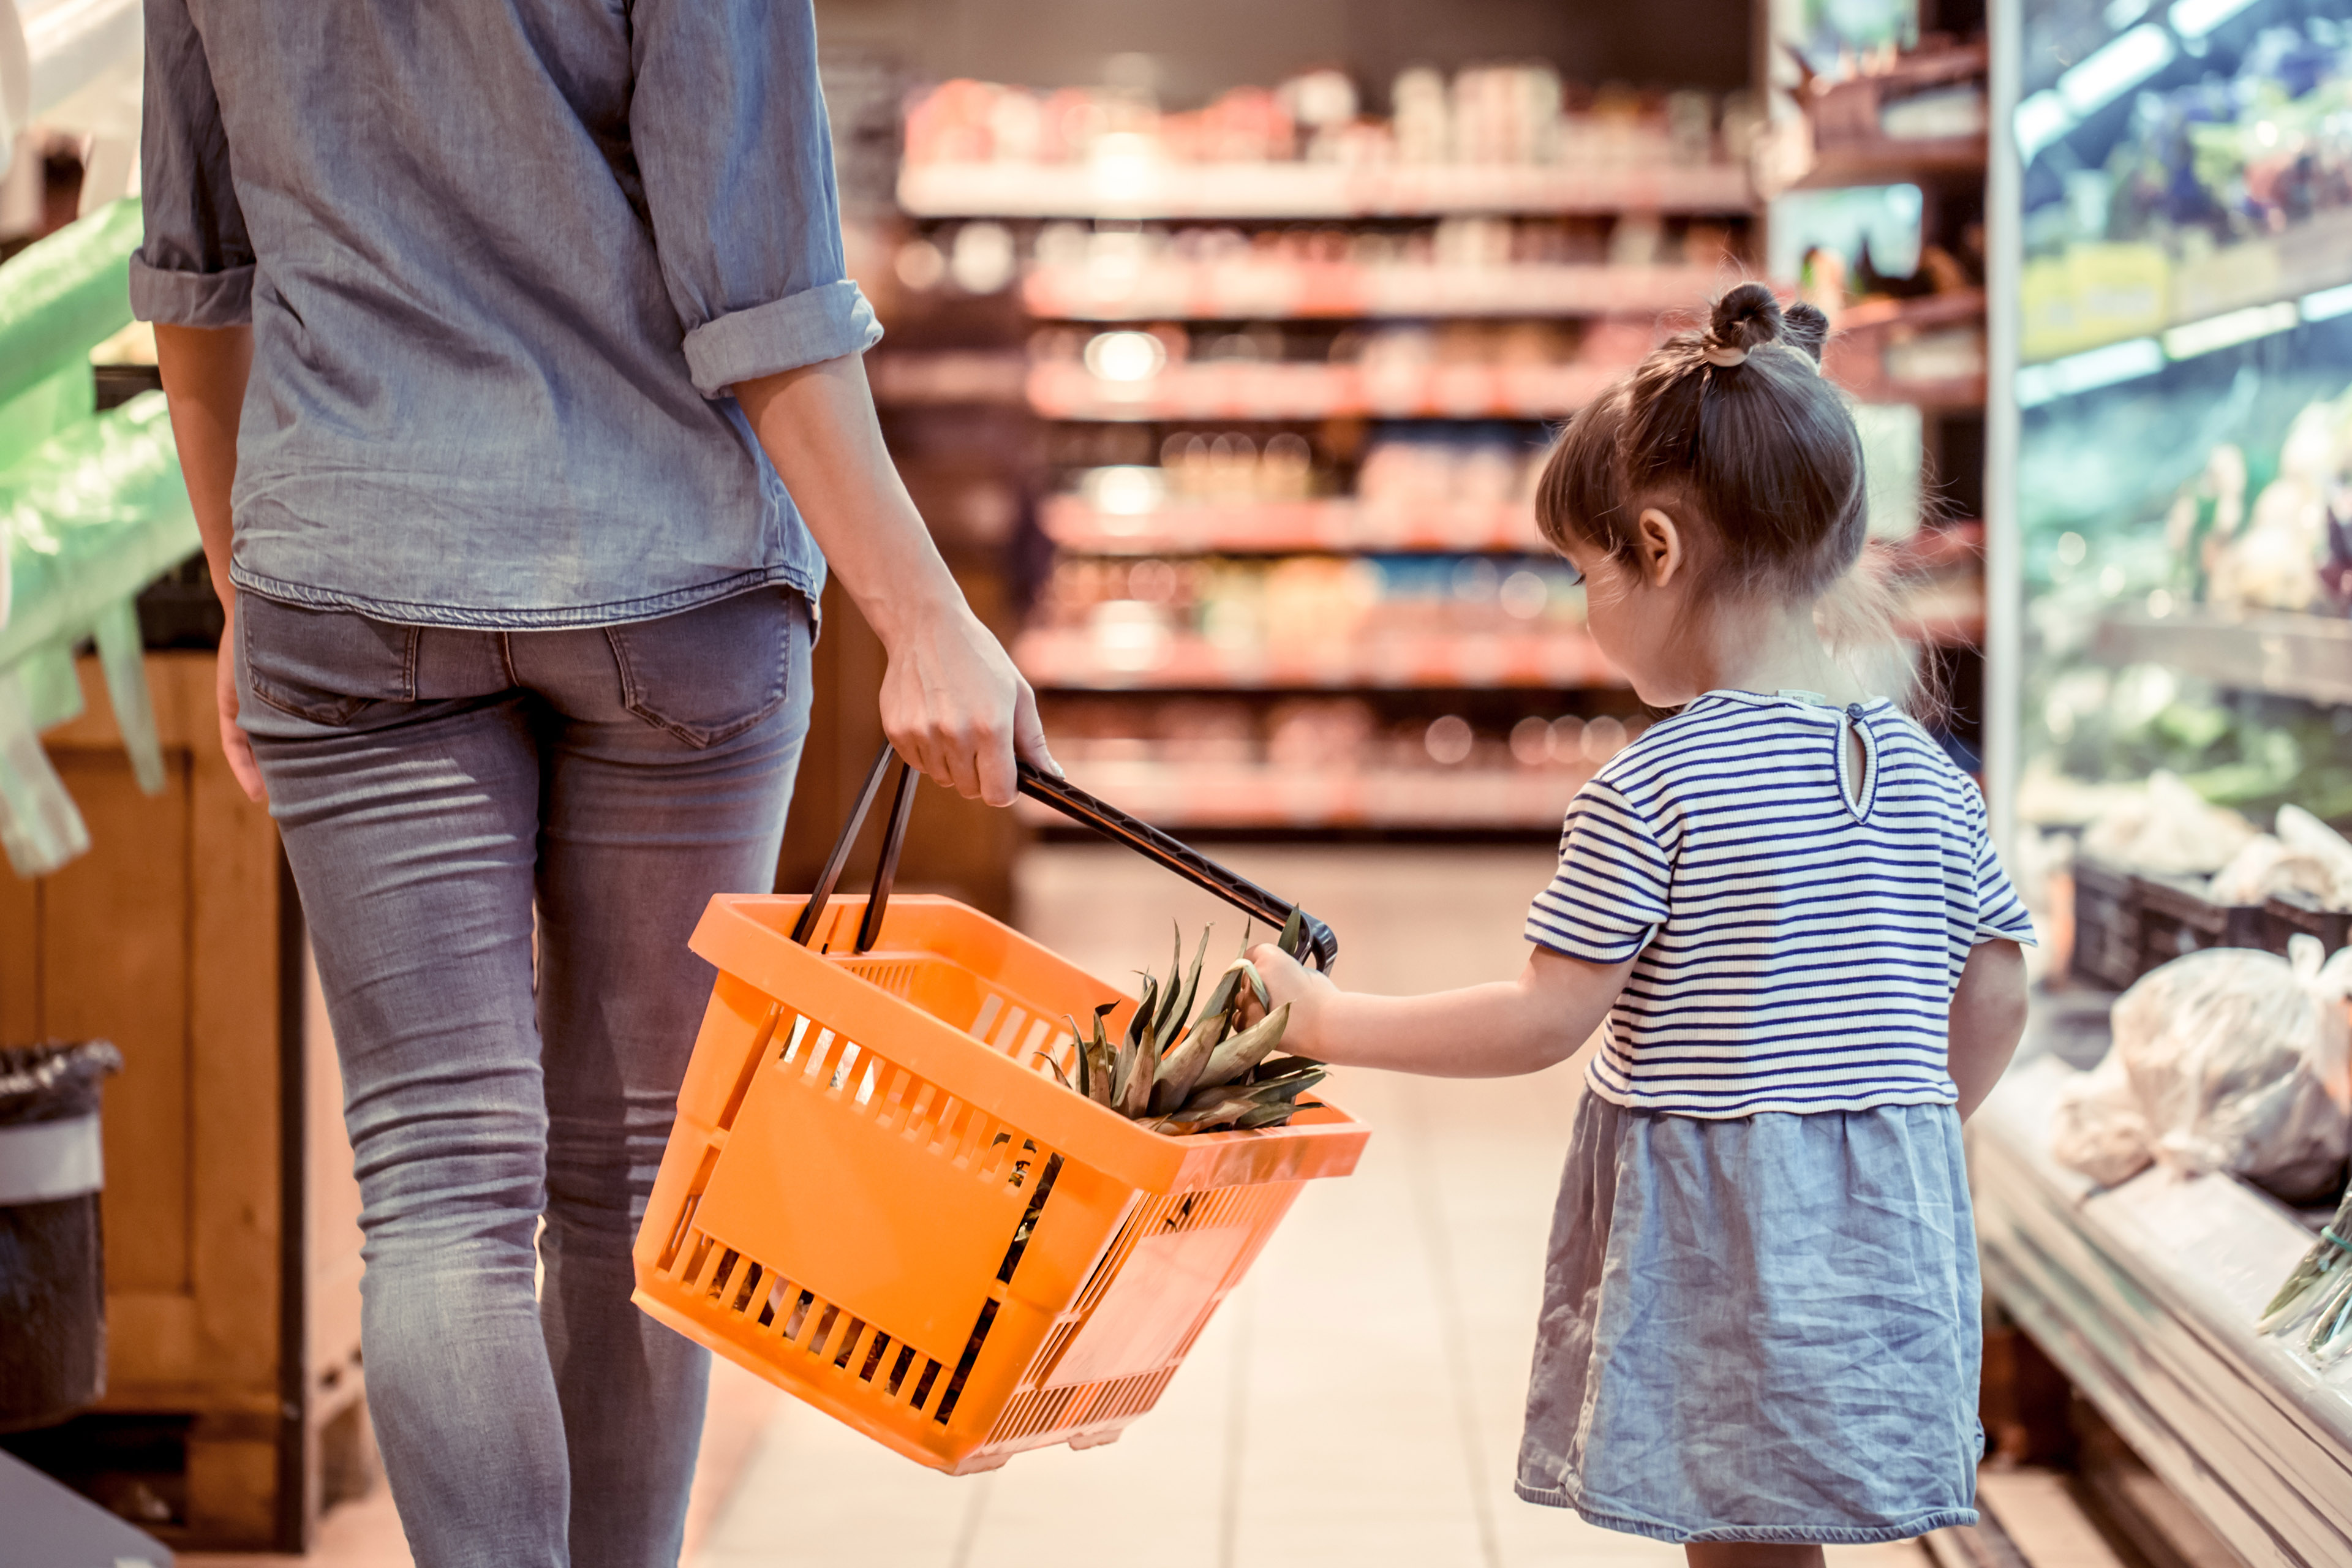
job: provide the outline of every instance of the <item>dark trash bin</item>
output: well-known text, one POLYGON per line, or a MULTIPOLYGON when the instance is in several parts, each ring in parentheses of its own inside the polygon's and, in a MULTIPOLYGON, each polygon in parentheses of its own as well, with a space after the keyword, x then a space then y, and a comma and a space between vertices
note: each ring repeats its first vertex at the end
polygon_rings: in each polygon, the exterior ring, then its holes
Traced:
POLYGON ((110 1042, 95 1041, 0 1050, 0 1432, 57 1423, 96 1400, 103 1393, 105 1359, 103 1264, 100 1213, 102 1177, 99 1114, 100 1080, 121 1067, 121 1055, 110 1042))

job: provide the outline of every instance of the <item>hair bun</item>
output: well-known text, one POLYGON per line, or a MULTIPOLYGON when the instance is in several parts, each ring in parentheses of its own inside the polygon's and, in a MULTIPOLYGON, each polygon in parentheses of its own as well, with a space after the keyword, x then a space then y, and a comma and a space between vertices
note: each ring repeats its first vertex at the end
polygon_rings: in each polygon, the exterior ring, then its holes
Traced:
POLYGON ((1820 309, 1808 302, 1800 301, 1791 305, 1785 313, 1780 332, 1781 341, 1805 353, 1817 364, 1821 363, 1830 329, 1828 318, 1820 309))
POLYGON ((1751 281, 1738 285, 1715 301, 1707 338, 1712 346, 1748 352, 1782 337, 1784 316, 1770 289, 1763 283, 1751 281))

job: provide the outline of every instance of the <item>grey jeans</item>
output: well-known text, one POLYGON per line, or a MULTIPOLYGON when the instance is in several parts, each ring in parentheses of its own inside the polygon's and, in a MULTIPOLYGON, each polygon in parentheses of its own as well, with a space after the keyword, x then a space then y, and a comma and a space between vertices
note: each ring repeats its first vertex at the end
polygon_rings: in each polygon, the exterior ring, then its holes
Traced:
POLYGON ((711 894, 769 888, 808 717, 810 618, 799 595, 768 588, 656 620, 599 628, 508 633, 411 626, 244 595, 237 616, 241 708, 301 896, 343 1072, 346 1116, 364 1204, 363 1350, 373 1415, 395 1500, 420 1567, 675 1563, 704 1409, 708 1354, 633 1309, 629 1250, 664 1145, 712 973, 684 943, 711 894))

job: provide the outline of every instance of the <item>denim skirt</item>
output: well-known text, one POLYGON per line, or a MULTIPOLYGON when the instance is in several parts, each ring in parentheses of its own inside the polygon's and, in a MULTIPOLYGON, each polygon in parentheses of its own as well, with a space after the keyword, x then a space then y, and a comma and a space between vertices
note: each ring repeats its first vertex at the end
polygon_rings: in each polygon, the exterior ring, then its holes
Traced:
POLYGON ((1876 1542, 1974 1521, 1975 1468, 1983 1449, 1977 1405, 1980 1352, 1979 1280, 1958 1120, 1948 1104, 1708 1120, 1624 1109, 1587 1090, 1576 1122, 1554 1226, 1516 1486, 1527 1501, 1573 1509, 1592 1523, 1669 1542, 1876 1542))

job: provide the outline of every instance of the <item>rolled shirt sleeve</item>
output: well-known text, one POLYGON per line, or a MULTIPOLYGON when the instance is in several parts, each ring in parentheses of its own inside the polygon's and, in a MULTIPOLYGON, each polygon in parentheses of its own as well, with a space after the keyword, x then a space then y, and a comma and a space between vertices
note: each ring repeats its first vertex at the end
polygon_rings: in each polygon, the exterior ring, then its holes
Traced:
POLYGON ((229 152, 205 48, 185 0, 144 0, 145 57, 142 164, 144 238, 130 263, 129 290, 133 312, 146 321, 205 328, 231 327, 250 321, 256 255, 231 177, 229 152))
POLYGON ((862 292, 845 275, 830 134, 819 79, 811 0, 637 0, 631 16, 636 80, 630 109, 631 136, 665 281, 685 332, 684 350, 693 384, 706 397, 719 397, 740 382, 866 351, 881 339, 881 329, 862 292))

